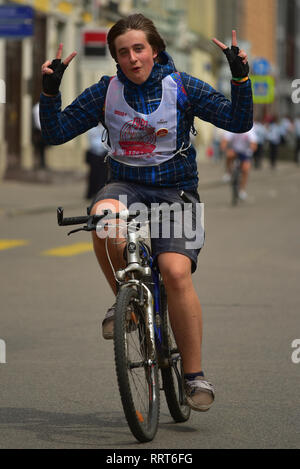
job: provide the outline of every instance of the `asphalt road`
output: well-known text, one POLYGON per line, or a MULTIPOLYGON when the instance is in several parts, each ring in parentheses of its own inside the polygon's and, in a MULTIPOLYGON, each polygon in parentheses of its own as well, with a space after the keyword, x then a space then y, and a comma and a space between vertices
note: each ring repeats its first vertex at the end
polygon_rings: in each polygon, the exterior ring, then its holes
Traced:
MULTIPOLYGON (((251 175, 248 201, 235 208, 230 207, 229 186, 212 184, 199 191, 206 205, 206 245, 201 254, 194 282, 204 309, 204 367, 207 377, 215 384, 217 392, 214 407, 206 414, 192 413, 189 422, 174 425, 168 412, 163 394, 159 428, 155 441, 142 445, 136 442, 129 430, 122 410, 115 377, 112 342, 100 338, 100 324, 105 311, 113 303, 113 297, 107 286, 91 250, 61 258, 44 252, 57 247, 89 242, 89 234, 81 233, 70 239, 66 235, 67 229, 57 227, 53 210, 22 213, 0 214, 0 296, 1 300, 0 337, 6 343, 6 363, 0 363, 0 448, 105 448, 109 450, 145 448, 150 449, 237 448, 300 448, 300 365, 292 362, 292 342, 300 337, 300 263, 299 258, 300 236, 300 169, 290 165, 285 165, 273 172, 267 168, 251 175), (24 244, 6 249, 4 240, 23 240, 24 244)), ((74 208, 68 210, 68 215, 80 214, 84 205, 79 196, 74 208)), ((69 188, 57 187, 62 199, 69 188)), ((21 199, 23 186, 15 185, 21 199)), ((221 176, 221 169, 215 169, 216 175, 221 176)))

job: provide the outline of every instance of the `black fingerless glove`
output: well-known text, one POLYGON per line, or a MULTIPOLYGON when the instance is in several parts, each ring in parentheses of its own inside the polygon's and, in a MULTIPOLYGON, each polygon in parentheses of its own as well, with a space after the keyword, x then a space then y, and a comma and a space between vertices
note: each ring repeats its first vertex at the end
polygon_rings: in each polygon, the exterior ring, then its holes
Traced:
POLYGON ((60 59, 54 59, 49 67, 50 68, 55 72, 52 74, 45 74, 43 75, 42 84, 42 88, 44 93, 51 95, 56 95, 58 94, 60 85, 62 78, 64 72, 67 67, 68 66, 63 63, 62 63, 60 59))
POLYGON ((223 51, 226 56, 229 63, 232 74, 232 77, 239 79, 246 78, 249 74, 249 65, 248 63, 244 64, 241 57, 237 56, 240 50, 237 46, 231 46, 231 48, 228 48, 224 50, 223 51))

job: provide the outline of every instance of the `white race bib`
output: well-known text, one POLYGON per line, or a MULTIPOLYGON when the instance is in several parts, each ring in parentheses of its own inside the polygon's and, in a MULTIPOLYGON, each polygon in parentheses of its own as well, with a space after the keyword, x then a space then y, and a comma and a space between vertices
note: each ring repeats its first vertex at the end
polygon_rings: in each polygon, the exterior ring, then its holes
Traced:
POLYGON ((172 158, 176 149, 177 137, 177 85, 170 75, 162 79, 162 98, 159 107, 153 112, 149 114, 138 113, 128 105, 124 97, 124 86, 115 76, 111 81, 109 85, 106 98, 105 117, 105 122, 109 132, 110 146, 110 151, 109 155, 115 160, 128 165, 141 166, 150 166, 157 165, 172 158))

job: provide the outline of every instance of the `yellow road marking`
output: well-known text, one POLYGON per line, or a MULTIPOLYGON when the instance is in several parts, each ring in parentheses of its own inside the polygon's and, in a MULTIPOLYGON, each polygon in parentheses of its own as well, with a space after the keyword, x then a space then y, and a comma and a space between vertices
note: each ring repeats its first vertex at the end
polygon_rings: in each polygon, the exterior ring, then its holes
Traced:
POLYGON ((27 245, 29 242, 25 240, 18 240, 4 239, 0 239, 0 250, 5 250, 21 246, 27 245))
POLYGON ((58 247, 42 252, 42 255, 58 257, 68 257, 77 255, 86 252, 92 251, 93 247, 92 243, 88 242, 84 242, 80 243, 76 243, 71 245, 58 247))

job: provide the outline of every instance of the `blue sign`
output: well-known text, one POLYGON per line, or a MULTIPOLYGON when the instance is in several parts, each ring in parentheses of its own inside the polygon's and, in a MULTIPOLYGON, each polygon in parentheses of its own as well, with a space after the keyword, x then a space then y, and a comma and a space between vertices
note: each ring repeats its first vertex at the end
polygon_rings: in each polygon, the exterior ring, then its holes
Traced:
POLYGON ((0 37, 11 38, 21 38, 31 36, 33 35, 34 13, 34 8, 27 6, 5 5, 0 5, 0 37))
POLYGON ((254 92, 255 96, 264 97, 265 97, 268 95, 269 91, 269 86, 267 82, 263 82, 259 83, 254 83, 254 92))
POLYGON ((274 77, 270 76, 263 76, 265 75, 259 76, 251 75, 251 79, 253 92, 253 102, 259 104, 269 104, 274 102, 275 94, 275 81, 274 77))
POLYGON ((263 58, 257 58, 253 60, 252 65, 253 74, 262 76, 263 75, 269 75, 271 72, 271 65, 267 59, 263 58))

